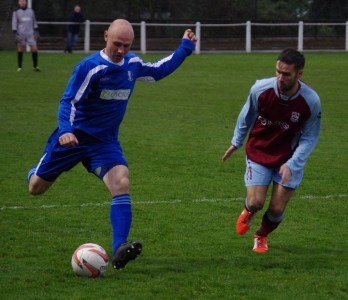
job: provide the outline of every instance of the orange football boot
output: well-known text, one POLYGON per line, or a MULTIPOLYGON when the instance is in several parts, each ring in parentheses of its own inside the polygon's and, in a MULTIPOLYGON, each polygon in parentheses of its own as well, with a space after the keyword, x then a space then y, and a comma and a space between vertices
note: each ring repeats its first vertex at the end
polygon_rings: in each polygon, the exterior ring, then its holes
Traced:
POLYGON ((263 253, 268 251, 267 238, 262 236, 254 235, 254 244, 253 251, 259 253, 263 253))
POLYGON ((257 213, 249 212, 245 207, 244 209, 238 218, 236 225, 236 230, 238 234, 243 235, 248 231, 256 214, 257 213))

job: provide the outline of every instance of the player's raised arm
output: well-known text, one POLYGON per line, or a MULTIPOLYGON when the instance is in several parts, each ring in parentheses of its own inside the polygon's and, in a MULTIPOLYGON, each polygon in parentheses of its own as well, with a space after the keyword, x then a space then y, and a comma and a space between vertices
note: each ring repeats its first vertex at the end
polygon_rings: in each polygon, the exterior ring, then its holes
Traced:
POLYGON ((185 30, 183 37, 183 38, 191 40, 195 45, 197 41, 197 39, 194 33, 191 29, 186 29, 188 30, 185 30))

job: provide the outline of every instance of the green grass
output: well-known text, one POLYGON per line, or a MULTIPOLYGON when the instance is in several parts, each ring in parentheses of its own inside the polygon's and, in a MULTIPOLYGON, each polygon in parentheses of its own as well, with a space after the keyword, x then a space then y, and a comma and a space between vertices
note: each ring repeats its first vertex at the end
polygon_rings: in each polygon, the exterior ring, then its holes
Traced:
MULTIPOLYGON (((251 251, 253 231, 261 221, 261 213, 257 218, 251 232, 240 238, 234 231, 235 221, 243 206, 244 189, 244 148, 222 165, 221 157, 229 144, 236 118, 255 79, 273 76, 276 57, 275 53, 193 55, 172 76, 154 84, 138 83, 129 105, 127 114, 121 129, 120 139, 129 163, 134 216, 130 239, 141 239, 144 245, 143 254, 121 271, 108 270, 103 278, 94 280, 75 277, 70 266, 71 255, 77 246, 86 242, 100 243, 110 253, 111 239, 109 219, 110 196, 103 185, 80 165, 60 177, 45 195, 36 198, 27 193, 26 176, 28 169, 38 161, 48 136, 57 124, 56 116, 58 104, 73 67, 85 55, 79 54, 70 55, 41 53, 39 57, 42 73, 36 73, 31 70, 30 54, 25 54, 23 72, 16 73, 16 52, 0 52, 0 119, 1 164, 0 181, 1 196, 0 205, 0 294, 2 299, 323 299, 348 299, 348 256, 346 204, 348 199, 347 152, 348 113, 347 108, 348 53, 306 53, 307 63, 303 79, 315 87, 321 97, 323 112, 323 124, 321 138, 307 165, 303 182, 288 207, 285 220, 269 239, 270 251, 262 256, 251 251)), ((145 59, 151 61, 161 56, 149 54, 145 59)))

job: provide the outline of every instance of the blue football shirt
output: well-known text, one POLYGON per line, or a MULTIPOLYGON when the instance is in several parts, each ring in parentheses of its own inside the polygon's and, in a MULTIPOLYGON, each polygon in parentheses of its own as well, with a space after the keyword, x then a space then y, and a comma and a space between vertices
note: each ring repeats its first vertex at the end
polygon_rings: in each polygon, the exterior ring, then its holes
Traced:
POLYGON ((175 71, 192 52, 195 46, 194 43, 187 39, 182 39, 181 45, 170 55, 154 63, 144 62, 140 57, 133 53, 128 53, 121 63, 113 63, 102 50, 89 56, 76 65, 74 69, 59 105, 58 116, 59 135, 70 132, 72 133, 76 130, 80 130, 104 142, 117 142, 119 127, 124 117, 128 102, 131 96, 137 80, 152 82, 158 81, 175 71))

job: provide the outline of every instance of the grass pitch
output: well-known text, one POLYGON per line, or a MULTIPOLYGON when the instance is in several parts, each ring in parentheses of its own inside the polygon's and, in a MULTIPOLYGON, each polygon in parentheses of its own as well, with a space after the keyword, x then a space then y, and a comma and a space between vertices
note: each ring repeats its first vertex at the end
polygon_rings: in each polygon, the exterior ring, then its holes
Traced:
MULTIPOLYGON (((306 53, 307 62, 303 79, 312 85, 321 97, 323 112, 323 124, 321 138, 307 165, 303 182, 288 206, 286 218, 277 230, 269 236, 269 253, 257 254, 251 251, 253 233, 261 221, 261 212, 249 233, 241 237, 234 232, 235 221, 242 209, 245 192, 243 180, 244 168, 244 148, 222 165, 221 158, 229 144, 236 119, 251 86, 256 79, 273 76, 277 53, 193 55, 171 76, 155 84, 138 83, 121 128, 120 138, 131 171, 131 192, 133 204, 133 223, 130 238, 143 240, 143 254, 121 271, 107 270, 104 277, 96 280, 76 277, 72 272, 70 261, 74 249, 82 243, 91 242, 101 244, 110 254, 111 240, 109 217, 110 196, 101 182, 79 165, 68 173, 63 174, 45 195, 36 198, 27 193, 26 176, 28 169, 37 162, 49 135, 57 125, 57 110, 59 101, 73 67, 85 55, 39 54, 41 73, 32 72, 30 54, 25 54, 22 73, 16 73, 16 52, 0 52, 0 129, 1 194, 0 207, 0 294, 2 299, 276 299, 348 299, 348 256, 346 204, 348 199, 347 152, 348 113, 347 104, 348 53, 306 53)), ((149 55, 144 59, 152 61, 162 56, 149 55)))

